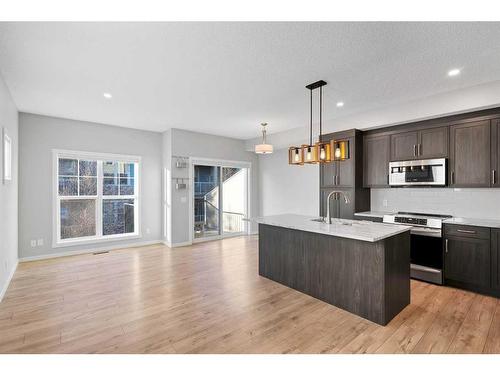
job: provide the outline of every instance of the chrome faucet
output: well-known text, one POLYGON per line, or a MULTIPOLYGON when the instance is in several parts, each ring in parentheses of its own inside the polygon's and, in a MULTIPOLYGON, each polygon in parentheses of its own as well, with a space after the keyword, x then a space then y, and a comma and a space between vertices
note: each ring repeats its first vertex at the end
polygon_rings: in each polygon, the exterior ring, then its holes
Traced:
POLYGON ((328 194, 327 199, 327 212, 326 223, 331 224, 330 203, 331 197, 337 195, 335 194, 339 194, 343 196, 346 205, 350 203, 350 199, 348 195, 345 192, 341 191, 332 191, 328 194))

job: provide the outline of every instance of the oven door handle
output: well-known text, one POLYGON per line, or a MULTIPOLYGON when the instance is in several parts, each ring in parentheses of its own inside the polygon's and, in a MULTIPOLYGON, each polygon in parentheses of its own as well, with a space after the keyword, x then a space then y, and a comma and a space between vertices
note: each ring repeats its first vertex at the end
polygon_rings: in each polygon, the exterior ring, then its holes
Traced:
POLYGON ((410 232, 412 234, 423 236, 434 237, 442 237, 442 234, 441 229, 434 229, 422 228, 414 227, 416 228, 412 228, 410 232))

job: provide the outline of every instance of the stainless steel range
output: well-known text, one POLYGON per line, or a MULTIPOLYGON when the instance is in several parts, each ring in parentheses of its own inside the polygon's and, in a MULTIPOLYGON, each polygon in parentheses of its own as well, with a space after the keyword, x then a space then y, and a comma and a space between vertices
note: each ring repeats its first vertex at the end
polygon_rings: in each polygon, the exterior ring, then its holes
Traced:
POLYGON ((443 250, 442 227, 443 221, 452 217, 449 215, 445 215, 403 212, 398 212, 397 214, 385 215, 382 222, 394 224, 412 226, 411 233, 411 258, 410 273, 412 278, 418 279, 438 284, 443 284, 443 250))

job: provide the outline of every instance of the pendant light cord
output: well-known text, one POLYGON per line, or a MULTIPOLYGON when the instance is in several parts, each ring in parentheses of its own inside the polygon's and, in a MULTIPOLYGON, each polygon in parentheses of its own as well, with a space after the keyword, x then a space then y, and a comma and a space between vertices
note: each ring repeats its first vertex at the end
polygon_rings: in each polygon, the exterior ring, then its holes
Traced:
POLYGON ((320 98, 319 119, 319 140, 321 143, 322 139, 322 85, 320 88, 320 98))
POLYGON ((311 88, 310 93, 310 141, 309 145, 312 146, 312 131, 313 113, 313 91, 311 88))

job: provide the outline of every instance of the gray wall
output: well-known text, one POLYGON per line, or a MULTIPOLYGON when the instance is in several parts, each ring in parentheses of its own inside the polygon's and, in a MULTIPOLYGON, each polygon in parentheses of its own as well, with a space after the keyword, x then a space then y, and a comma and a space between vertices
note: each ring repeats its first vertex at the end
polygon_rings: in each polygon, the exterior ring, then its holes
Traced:
MULTIPOLYGON (((250 216, 257 216, 259 212, 259 172, 258 157, 252 152, 245 151, 245 143, 241 140, 175 129, 163 133, 164 141, 164 163, 164 167, 170 169, 171 177, 189 177, 189 168, 181 169, 175 168, 175 159, 169 156, 177 156, 207 158, 236 161, 251 162, 250 216)), ((167 242, 173 245, 186 243, 190 241, 190 230, 189 226, 191 213, 189 209, 189 204, 191 189, 181 190, 175 190, 173 183, 167 205, 170 210, 170 222, 167 221, 167 242)), ((252 230, 256 229, 255 225, 252 230)))
POLYGON ((375 211, 401 211, 448 214, 458 217, 494 219, 500 219, 500 189, 463 189, 441 188, 394 188, 390 189, 371 189, 371 209, 375 211))
POLYGON ((260 177, 259 175, 260 207, 261 215, 271 215, 287 213, 291 213, 315 216, 319 215, 319 167, 316 165, 293 166, 288 164, 288 149, 280 149, 269 155, 263 155, 259 156, 260 177))
POLYGON ((0 170, 0 274, 0 301, 3 292, 7 286, 7 282, 14 269, 17 264, 18 254, 18 111, 11 97, 8 88, 0 75, 0 135, 2 132, 2 127, 5 127, 12 141, 12 181, 3 184, 3 138, 0 142, 0 159, 1 163, 0 170))
POLYGON ((46 255, 69 251, 80 251, 93 248, 126 245, 148 241, 161 241, 161 179, 162 141, 160 133, 136 130, 106 125, 31 114, 21 113, 19 119, 19 162, 21 167, 19 173, 19 254, 21 258, 46 255), (53 192, 52 149, 61 149, 93 152, 138 155, 142 157, 142 169, 140 174, 141 200, 141 224, 142 238, 66 247, 52 248, 52 197, 53 192), (30 239, 43 239, 44 246, 30 247, 30 239))

